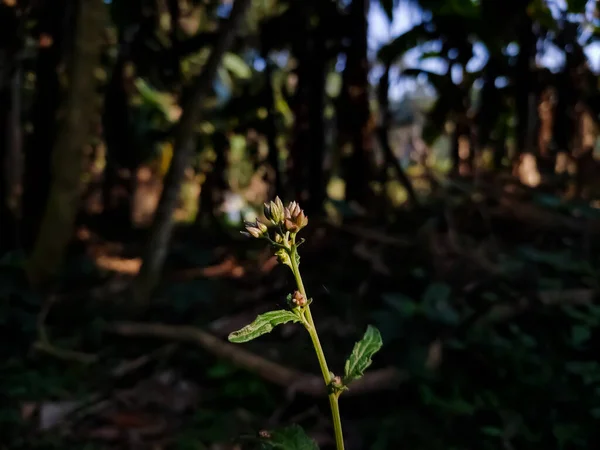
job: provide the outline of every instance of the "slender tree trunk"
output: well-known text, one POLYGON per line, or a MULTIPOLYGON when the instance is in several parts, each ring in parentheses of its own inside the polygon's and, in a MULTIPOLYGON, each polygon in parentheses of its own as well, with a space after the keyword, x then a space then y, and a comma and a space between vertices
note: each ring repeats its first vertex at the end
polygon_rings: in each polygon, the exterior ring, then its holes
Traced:
POLYGON ((77 16, 74 40, 74 49, 69 63, 67 92, 63 119, 60 125, 56 143, 52 153, 52 183, 45 212, 35 246, 28 265, 28 274, 33 283, 40 284, 46 281, 57 272, 61 265, 67 246, 73 235, 73 229, 80 202, 84 161, 84 147, 89 141, 94 125, 99 119, 97 108, 98 102, 94 73, 100 62, 106 24, 106 6, 103 0, 80 0, 77 16))
MULTIPOLYGON (((290 149, 291 157, 288 162, 289 181, 288 185, 290 197, 302 202, 308 200, 308 194, 306 182, 308 165, 307 160, 310 149, 311 141, 310 99, 311 95, 311 44, 304 31, 300 35, 300 31, 296 31, 297 39, 294 43, 293 52, 297 60, 297 86, 291 106, 294 114, 293 137, 290 149)), ((309 10, 304 9, 297 15, 296 30, 310 30, 309 10)))
POLYGON ((374 157, 373 150, 371 119, 371 113, 369 103, 369 89, 368 76, 369 66, 367 56, 367 18, 370 0, 353 0, 349 8, 348 32, 350 39, 350 46, 346 54, 346 67, 343 74, 343 85, 338 112, 340 119, 340 149, 349 144, 353 147, 351 156, 346 162, 346 194, 347 200, 354 200, 360 203, 368 202, 369 184, 372 177, 374 157))
POLYGON ((250 0, 236 0, 232 9, 229 19, 220 33, 210 55, 202 73, 196 82, 183 109, 181 118, 175 132, 175 140, 172 160, 164 182, 164 186, 144 254, 142 266, 134 286, 134 305, 141 305, 146 302, 157 285, 162 271, 173 229, 173 213, 176 207, 184 174, 194 155, 196 139, 194 129, 201 116, 204 101, 210 90, 215 76, 224 54, 232 44, 236 33, 242 22, 246 9, 250 4, 250 0))
POLYGON ((212 135, 213 147, 216 154, 216 158, 211 169, 205 172, 205 180, 202 184, 199 199, 199 205, 197 217, 195 223, 200 226, 208 228, 216 223, 214 214, 217 206, 223 203, 224 199, 224 193, 228 186, 225 179, 225 171, 227 167, 227 155, 230 149, 230 144, 229 140, 225 134, 219 132, 212 135))
POLYGON ((452 174, 458 174, 459 172, 461 162, 460 155, 460 138, 462 131, 462 127, 458 120, 455 120, 454 129, 450 137, 451 146, 450 149, 450 156, 452 167, 452 174))
POLYGON ((380 81, 378 88, 378 96, 380 112, 382 119, 377 131, 379 141, 385 156, 386 163, 394 168, 400 182, 407 192, 410 203, 414 206, 418 206, 419 202, 411 182, 393 151, 390 144, 388 134, 390 126, 389 95, 389 75, 390 67, 388 65, 380 81))
POLYGON ((268 149, 268 162, 273 172, 273 177, 272 181, 276 195, 283 195, 283 183, 280 165, 280 151, 277 144, 277 136, 278 130, 277 123, 278 115, 275 104, 273 89, 273 72, 272 68, 273 64, 270 60, 264 31, 261 35, 261 56, 264 60, 266 65, 265 71, 264 103, 268 112, 266 134, 268 149))
POLYGON ((515 85, 516 115, 517 119, 516 132, 516 145, 517 157, 521 154, 531 150, 528 146, 528 136, 530 128, 529 117, 530 119, 530 95, 533 91, 533 81, 532 66, 535 60, 536 48, 536 37, 533 30, 533 22, 526 10, 524 10, 520 26, 518 32, 519 52, 516 65, 515 85))
POLYGON ((21 71, 19 53, 22 45, 19 34, 19 19, 17 15, 18 7, 14 6, 5 8, 0 13, 0 67, 4 68, 0 73, 0 256, 6 252, 16 249, 18 244, 16 205, 10 201, 15 195, 15 187, 20 182, 21 130, 21 110, 20 106, 21 90, 21 71))
POLYGON ((308 173, 306 184, 309 195, 305 210, 311 214, 318 214, 322 212, 326 194, 327 179, 324 170, 324 164, 326 144, 325 129, 325 118, 324 113, 325 107, 326 69, 327 59, 325 43, 325 32, 322 18, 313 33, 311 44, 310 82, 309 103, 310 147, 307 167, 308 173))
POLYGON ((51 164, 51 151, 56 140, 57 118, 61 89, 58 70, 64 55, 64 42, 70 6, 66 0, 45 0, 35 13, 39 18, 39 36, 40 44, 36 64, 36 82, 32 116, 33 133, 27 138, 25 156, 25 168, 23 184, 22 219, 21 229, 24 248, 30 252, 35 243, 46 205, 51 182, 50 168, 51 164))
POLYGON ((507 149, 506 145, 508 130, 508 125, 504 121, 500 126, 500 130, 499 135, 494 146, 493 160, 494 162, 494 169, 498 170, 498 169, 502 168, 504 158, 507 156, 507 149))

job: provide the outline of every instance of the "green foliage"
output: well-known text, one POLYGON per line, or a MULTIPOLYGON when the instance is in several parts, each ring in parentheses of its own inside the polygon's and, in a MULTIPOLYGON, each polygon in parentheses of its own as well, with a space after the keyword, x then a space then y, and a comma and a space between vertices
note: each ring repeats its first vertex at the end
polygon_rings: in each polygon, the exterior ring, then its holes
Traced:
POLYGON ((250 324, 237 331, 231 333, 228 338, 232 343, 241 343, 250 341, 259 337, 264 334, 270 333, 276 326, 290 322, 299 322, 300 320, 299 316, 291 311, 283 310, 275 310, 260 315, 250 324))
POLYGON ((344 377, 344 383, 348 384, 357 379, 361 378, 366 370, 372 363, 372 356, 382 348, 382 339, 379 331, 374 327, 369 325, 362 339, 356 343, 352 351, 345 364, 344 377))
POLYGON ((267 450, 318 450, 318 446, 304 431, 299 425, 293 425, 288 427, 284 428, 268 433, 269 437, 262 437, 262 449, 267 450))
POLYGON ((226 53, 223 58, 223 66, 228 70, 232 72, 237 78, 245 80, 250 79, 252 75, 251 69, 248 65, 244 60, 244 59, 234 53, 226 53))

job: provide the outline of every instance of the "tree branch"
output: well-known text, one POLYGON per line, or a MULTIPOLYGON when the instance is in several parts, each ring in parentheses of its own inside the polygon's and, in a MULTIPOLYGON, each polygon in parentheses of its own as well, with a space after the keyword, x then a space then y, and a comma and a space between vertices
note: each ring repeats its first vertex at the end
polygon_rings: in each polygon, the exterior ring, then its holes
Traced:
POLYGON ((196 141, 195 126, 200 120, 204 101, 211 89, 213 81, 224 54, 231 46, 234 39, 235 33, 240 26, 246 10, 250 4, 250 0, 236 0, 226 24, 219 33, 215 45, 201 74, 198 78, 184 107, 180 121, 176 128, 172 160, 164 182, 164 188, 161 195, 145 252, 141 269, 134 286, 134 304, 138 306, 148 299, 158 282, 162 270, 173 228, 173 212, 176 206, 184 173, 191 161, 194 154, 196 141))
MULTIPOLYGON (((289 394, 300 393, 315 397, 323 396, 327 393, 321 376, 300 372, 283 366, 250 352, 239 346, 224 341, 198 328, 189 326, 175 326, 153 323, 117 322, 110 327, 109 331, 122 336, 135 337, 153 337, 194 343, 218 357, 222 358, 243 369, 256 374, 263 379, 288 389, 289 394)), ((354 395, 394 388, 406 380, 408 375, 392 367, 366 372, 364 377, 351 384, 350 389, 345 395, 354 395)))

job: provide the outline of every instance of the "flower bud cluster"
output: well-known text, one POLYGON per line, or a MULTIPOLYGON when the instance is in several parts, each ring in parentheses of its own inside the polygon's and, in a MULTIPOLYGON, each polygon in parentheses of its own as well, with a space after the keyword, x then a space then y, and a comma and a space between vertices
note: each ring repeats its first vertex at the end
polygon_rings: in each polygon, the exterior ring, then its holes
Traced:
MULTIPOLYGON (((284 206, 280 198, 278 196, 275 200, 264 204, 264 214, 266 218, 272 225, 276 227, 283 233, 289 233, 293 234, 297 233, 308 224, 308 219, 298 203, 294 201, 289 203, 287 207, 284 206)), ((254 222, 244 222, 246 231, 242 233, 250 237, 259 238, 266 238, 270 239, 267 225, 257 220, 254 222)), ((275 243, 285 245, 285 237, 281 233, 277 232, 274 237, 275 243)))

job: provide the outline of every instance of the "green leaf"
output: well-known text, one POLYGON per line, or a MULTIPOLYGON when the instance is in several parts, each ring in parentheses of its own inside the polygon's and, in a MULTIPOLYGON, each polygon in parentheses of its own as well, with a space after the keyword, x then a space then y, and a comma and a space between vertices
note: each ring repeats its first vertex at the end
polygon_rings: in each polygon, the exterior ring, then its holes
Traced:
POLYGON ((244 79, 249 79, 252 74, 252 70, 244 60, 239 56, 233 53, 226 53, 223 57, 223 66, 228 70, 234 74, 237 78, 244 79))
POLYGON ((345 384, 362 377, 365 371, 372 363, 371 357, 382 347, 382 339, 379 330, 373 326, 369 325, 362 339, 356 343, 351 354, 345 364, 345 371, 344 380, 345 384))
POLYGON ((271 432, 269 437, 262 438, 263 445, 262 448, 266 450, 269 449, 296 450, 318 450, 318 446, 305 432, 299 425, 293 425, 288 427, 271 432))
POLYGON ((264 334, 270 333, 276 326, 290 322, 299 322, 300 318, 295 314, 286 310, 275 310, 260 315, 250 324, 237 331, 231 333, 228 338, 230 342, 237 343, 243 343, 255 339, 264 334))

